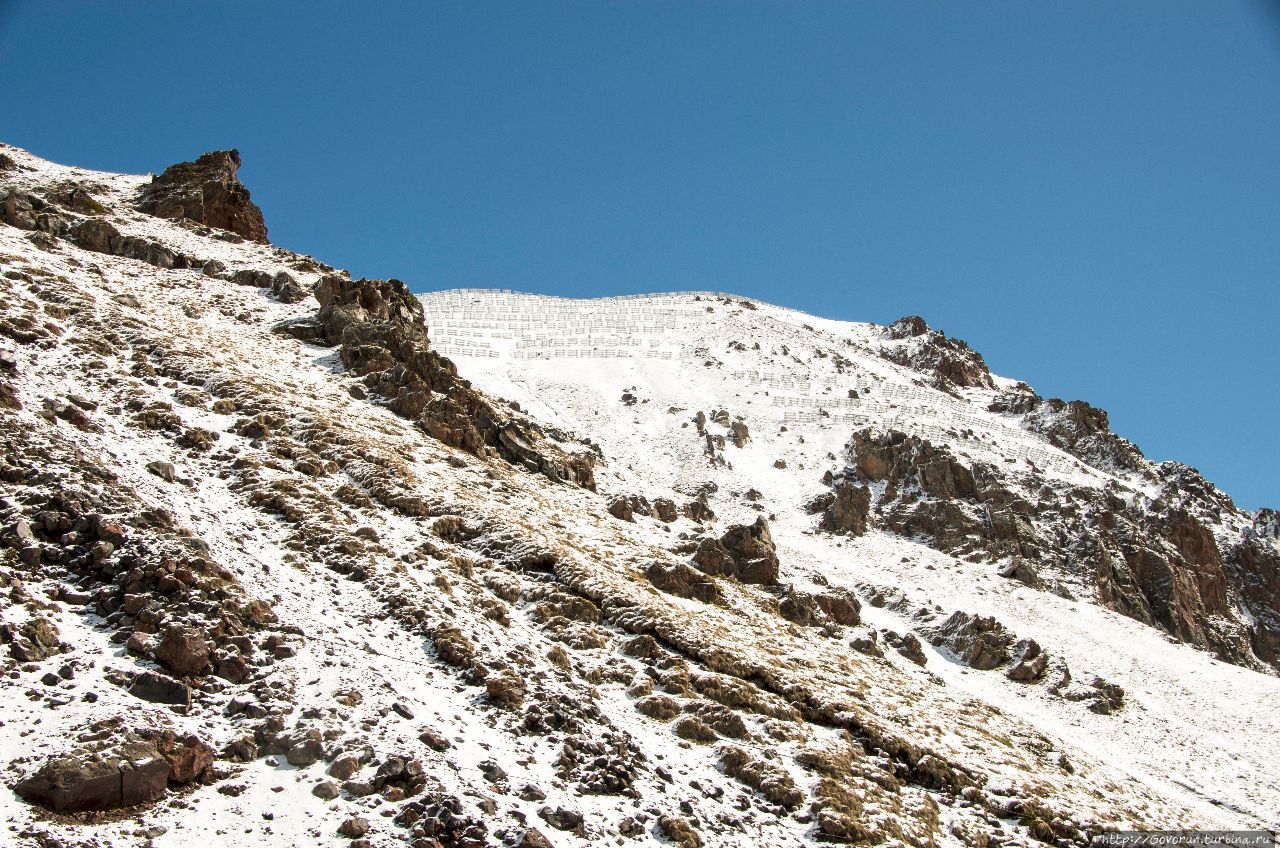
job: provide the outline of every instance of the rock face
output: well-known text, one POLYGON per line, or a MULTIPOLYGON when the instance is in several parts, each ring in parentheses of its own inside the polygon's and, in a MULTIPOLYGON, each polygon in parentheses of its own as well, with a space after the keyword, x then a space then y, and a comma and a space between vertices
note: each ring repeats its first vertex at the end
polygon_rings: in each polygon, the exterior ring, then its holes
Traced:
POLYGON ((842 476, 834 484, 830 493, 821 496, 809 504, 809 512, 821 512, 820 529, 833 533, 860 536, 866 534, 868 527, 868 517, 871 505, 871 492, 865 485, 857 485, 853 480, 842 476))
POLYGON ((1048 588, 1038 573, 1043 568, 1075 573, 1094 587, 1099 601, 1108 608, 1163 629, 1182 640, 1214 650, 1229 661, 1247 664, 1272 656, 1280 634, 1280 605, 1267 587, 1276 581, 1272 546, 1243 540, 1224 554, 1207 522, 1230 508, 1198 474, 1174 463, 1161 464, 1151 476, 1162 488, 1163 496, 1148 506, 1115 497, 1103 490, 1061 486, 1057 489, 1042 486, 1035 502, 1022 493, 1026 487, 989 463, 960 461, 948 448, 898 431, 879 433, 861 429, 849 443, 850 468, 858 480, 884 484, 883 492, 870 509, 884 527, 908 537, 926 536, 934 547, 955 555, 1007 561, 1000 573, 1036 588, 1048 588), (1235 603, 1247 605, 1251 620, 1244 623, 1231 615, 1235 603))
POLYGON ((15 785, 15 791, 23 798, 58 812, 73 812, 91 810, 108 810, 155 801, 165 794, 170 771, 169 765, 152 743, 130 742, 105 754, 60 757, 47 762, 39 771, 15 785))
POLYGON ((206 152, 192 162, 183 162, 171 166, 140 191, 136 206, 141 211, 161 218, 183 219, 229 231, 249 240, 267 243, 267 230, 260 208, 251 201, 249 191, 236 177, 241 162, 238 150, 206 152))
POLYGON ((323 277, 313 291, 321 306, 317 318, 326 343, 339 346, 343 363, 371 389, 386 399, 387 405, 399 415, 414 420, 425 431, 448 445, 479 455, 495 454, 539 474, 594 490, 594 454, 588 450, 567 451, 532 420, 513 412, 505 412, 475 391, 469 382, 459 377, 452 362, 430 349, 421 303, 400 280, 353 280, 337 274, 323 277))
POLYGON ((751 525, 733 525, 718 539, 707 538, 702 541, 694 555, 693 560, 697 567, 709 575, 733 577, 744 583, 772 585, 777 582, 779 563, 766 520, 761 516, 751 525))
POLYGON ((1066 401, 1056 398, 1045 399, 1029 391, 1006 391, 997 396, 988 407, 989 411, 1020 416, 1025 426, 1044 436, 1055 446, 1096 466, 1113 470, 1145 473, 1143 455, 1135 445, 1111 432, 1107 412, 1080 400, 1066 401))
POLYGON ((167 629, 156 651, 156 659, 178 676, 193 676, 202 674, 210 667, 210 646, 200 635, 190 629, 179 627, 172 627, 167 629))

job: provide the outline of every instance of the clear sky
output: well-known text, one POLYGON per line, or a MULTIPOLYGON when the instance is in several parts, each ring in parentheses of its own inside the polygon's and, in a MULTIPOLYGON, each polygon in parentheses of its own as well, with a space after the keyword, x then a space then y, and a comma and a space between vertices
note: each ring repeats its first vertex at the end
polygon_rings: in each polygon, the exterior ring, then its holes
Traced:
POLYGON ((1025 379, 1043 394, 1084 399, 1110 410, 1114 427, 1154 457, 1194 464, 1247 507, 1280 506, 1276 329, 1280 264, 1280 13, 1266 0, 1128 0, 1124 2, 571 2, 38 2, 0 1, 0 138, 56 161, 115 171, 152 172, 210 149, 239 147, 243 178, 264 210, 273 241, 367 276, 399 276, 418 290, 479 285, 575 296, 689 289, 729 290, 835 318, 887 322, 910 312, 973 344, 997 372, 1025 379))

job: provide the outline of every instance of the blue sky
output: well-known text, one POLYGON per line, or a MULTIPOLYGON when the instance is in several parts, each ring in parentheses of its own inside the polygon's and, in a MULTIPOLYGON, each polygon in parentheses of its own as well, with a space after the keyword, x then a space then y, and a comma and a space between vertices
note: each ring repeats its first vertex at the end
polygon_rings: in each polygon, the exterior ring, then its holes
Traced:
POLYGON ((1194 464, 1247 507, 1280 506, 1276 334, 1280 256, 1280 14, 1265 0, 1085 2, 753 2, 264 3, 0 2, 0 138, 51 159, 108 170, 147 172, 213 148, 239 147, 243 177, 264 210, 273 241, 367 276, 396 276, 420 290, 481 285, 577 296, 687 289, 730 290, 832 317, 886 322, 910 312, 973 344, 997 371, 1026 380, 1043 394, 1085 399, 1111 411, 1113 427, 1154 457, 1194 464))

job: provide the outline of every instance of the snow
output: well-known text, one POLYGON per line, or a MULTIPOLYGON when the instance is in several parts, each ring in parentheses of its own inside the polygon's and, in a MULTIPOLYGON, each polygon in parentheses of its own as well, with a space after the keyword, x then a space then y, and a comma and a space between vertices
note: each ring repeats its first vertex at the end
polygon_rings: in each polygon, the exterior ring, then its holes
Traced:
MULTIPOLYGON (((278 321, 313 314, 315 303, 281 304, 256 288, 63 246, 45 254, 13 228, 0 226, 0 271, 36 268, 73 280, 105 318, 138 318, 144 329, 128 329, 134 351, 154 346, 222 381, 233 381, 288 406, 292 423, 322 425, 359 446, 361 457, 330 478, 312 480, 231 429, 238 416, 177 402, 177 380, 134 381, 127 356, 103 357, 115 384, 94 377, 70 345, 15 347, 24 410, 10 413, 37 438, 70 433, 85 454, 103 459, 145 501, 167 508, 245 588, 302 631, 297 653, 271 667, 291 724, 316 720, 337 731, 335 749, 418 756, 435 783, 498 831, 524 819, 549 833, 555 845, 663 844, 654 816, 685 801, 703 825, 739 821, 703 836, 713 845, 814 844, 813 825, 800 815, 764 815, 716 764, 718 748, 689 743, 635 710, 633 663, 617 649, 631 634, 604 624, 605 647, 572 650, 569 673, 545 659, 555 642, 533 618, 528 600, 511 605, 508 627, 476 613, 490 597, 482 575, 507 573, 476 553, 446 546, 431 533, 431 520, 343 504, 332 532, 369 527, 381 545, 372 580, 350 581, 297 551, 289 524, 248 504, 229 458, 261 459, 263 479, 290 481, 323 501, 341 483, 393 468, 396 485, 449 514, 464 514, 558 552, 564 571, 605 596, 661 605, 671 638, 749 657, 786 680, 811 682, 822 696, 989 777, 988 788, 1012 794, 1029 781, 1073 805, 1081 820, 1117 809, 1143 821, 1207 827, 1280 827, 1279 679, 1228 665, 1092 604, 1029 591, 995 575, 995 565, 964 562, 879 530, 855 540, 817 534, 803 505, 822 490, 822 472, 839 468, 851 431, 863 426, 905 429, 949 446, 959 456, 1027 468, 1082 486, 1132 485, 1074 459, 985 407, 993 393, 970 389, 961 400, 920 384, 919 376, 876 356, 880 327, 824 319, 722 293, 678 293, 584 301, 469 289, 423 296, 432 344, 487 394, 517 402, 536 418, 601 445, 598 495, 450 450, 380 406, 353 398, 335 353, 271 333, 278 321), (900 592, 905 604, 862 608, 867 624, 904 633, 917 626, 909 611, 928 605, 992 615, 1068 663, 1078 680, 1098 675, 1125 687, 1128 706, 1108 717, 989 672, 961 668, 929 645, 923 670, 890 651, 875 661, 815 632, 779 623, 747 588, 729 587, 723 609, 659 594, 636 573, 696 529, 689 521, 624 524, 606 515, 605 499, 621 492, 683 500, 708 481, 718 526, 755 520, 759 508, 741 495, 756 488, 782 558, 783 580, 811 590, 825 583, 900 592), (635 798, 584 795, 556 772, 563 734, 532 735, 484 700, 483 690, 436 660, 432 646, 393 617, 400 602, 467 627, 489 659, 531 655, 530 697, 562 696, 589 703, 672 781, 642 772, 635 798), (134 427, 120 405, 124 386, 173 404, 185 423, 220 434, 211 456, 177 450, 170 438, 134 427), (712 465, 691 418, 720 408, 750 427, 746 447, 727 445, 712 465), (36 415, 42 400, 74 394, 96 404, 99 433, 80 433, 36 415), (587 821, 583 834, 548 830, 537 816, 542 806, 578 809, 587 821), (646 815, 643 835, 624 840, 617 827, 625 815, 646 815), (497 792, 479 766, 499 762, 513 791, 497 792), (154 459, 174 463, 180 480, 168 483, 145 468, 154 459), (447 737, 454 747, 436 753, 418 739, 425 728, 447 737), (514 791, 530 782, 547 792, 546 801, 522 801, 514 791), (1079 765, 1070 779, 1048 764, 1061 753, 1079 765), (428 538, 446 550, 439 556, 413 557, 428 538), (360 692, 360 704, 341 709, 336 693, 360 692), (410 708, 412 721, 390 710, 394 702, 410 708)), ((384 816, 396 806, 377 795, 324 802, 312 794, 325 765, 297 769, 275 756, 236 765, 218 787, 243 787, 235 796, 204 786, 121 820, 89 825, 47 820, 9 791, 0 791, 0 817, 25 846, 47 831, 65 844, 185 846, 337 844, 336 827, 354 813, 371 819, 373 845, 398 844, 408 835, 384 816)), ((110 628, 84 608, 49 599, 47 610, 74 652, 14 671, 0 692, 0 775, 7 786, 94 721, 122 714, 139 723, 197 732, 218 750, 253 727, 223 711, 245 686, 204 694, 189 715, 139 701, 107 679, 145 664, 108 639, 110 628), (75 678, 47 688, 39 678, 72 660, 75 678)), ((126 211, 125 202, 146 178, 71 170, 5 147, 26 169, 4 179, 29 188, 68 178, 93 182, 122 230, 235 269, 287 270, 307 287, 318 277, 278 247, 213 240, 178 225, 126 211)), ((758 717, 746 716, 756 736, 732 743, 784 766, 803 745, 841 742, 844 731, 813 725, 808 739, 771 740, 758 717)), ((983 820, 979 810, 940 793, 911 786, 904 794, 940 805, 940 845, 963 844, 956 832, 983 820)), ((6 295, 38 303, 30 286, 6 279, 6 295)), ((31 594, 52 599, 56 580, 30 582, 31 594)), ((1025 842, 1025 826, 1005 819, 1006 840, 1025 842)), ((0 607, 6 623, 29 614, 17 603, 0 607)))
MULTIPOLYGON (((1035 726, 1073 754, 1084 752, 1221 826, 1275 828, 1280 822, 1280 718, 1268 705, 1280 699, 1280 679, 1217 661, 1201 650, 1172 641, 1161 632, 1084 600, 1072 601, 996 576, 996 565, 965 562, 881 530, 852 541, 813 532, 814 519, 800 508, 823 489, 818 480, 826 469, 838 470, 850 432, 861 426, 904 429, 950 447, 959 456, 1022 467, 1029 458, 1048 476, 1091 487, 1131 483, 1077 461, 1002 415, 986 412, 991 392, 969 389, 963 402, 918 383, 918 375, 875 356, 872 326, 822 319, 760 302, 706 293, 576 301, 505 292, 466 290, 429 293, 422 297, 437 349, 445 350, 477 385, 569 430, 593 435, 609 460, 602 489, 654 496, 713 480, 720 488, 710 502, 723 522, 752 521, 756 512, 739 495, 753 488, 762 492, 786 579, 802 584, 818 575, 833 585, 871 585, 906 593, 906 611, 925 605, 993 616, 1021 637, 1030 637, 1067 663, 1078 681, 1099 676, 1126 689, 1127 705, 1119 715, 1099 716, 1043 690, 955 664, 926 643, 927 670, 900 661, 903 670, 929 676, 1035 726), (695 412, 725 409, 746 422, 752 436, 744 449, 724 448, 728 467, 709 464, 689 422, 695 412), (853 363, 840 374, 818 351, 836 352, 853 363), (849 387, 879 401, 840 402, 849 387), (832 410, 832 418, 790 414, 793 408, 832 410), (625 389, 642 400, 633 406, 619 403, 625 389), (977 439, 957 438, 961 426, 979 434, 977 439)), ((864 618, 878 627, 906 633, 916 625, 907 614, 864 604, 864 618)))

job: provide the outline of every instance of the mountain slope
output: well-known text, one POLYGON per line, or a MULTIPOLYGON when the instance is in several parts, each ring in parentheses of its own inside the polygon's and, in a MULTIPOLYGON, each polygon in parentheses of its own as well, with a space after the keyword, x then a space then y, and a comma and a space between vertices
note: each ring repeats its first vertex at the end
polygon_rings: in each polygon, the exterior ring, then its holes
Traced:
MULTIPOLYGON (((1141 581, 1112 580, 1130 618, 1096 604, 1096 563, 1078 567, 1036 523, 1014 561, 993 532, 944 537, 992 501, 1014 514, 1034 462, 1049 486, 1132 498, 1144 516, 1176 472, 1153 469, 1048 405, 993 412, 982 408, 1034 396, 986 373, 975 353, 910 324, 896 330, 818 320, 761 304, 696 295, 586 303, 489 293, 439 293, 419 305, 397 281, 357 281, 315 260, 271 246, 227 154, 166 171, 178 186, 57 166, 7 146, 0 161, 3 484, 4 673, 0 807, 19 844, 344 844, 808 844, 822 840, 912 844, 1083 844, 1094 832, 1128 826, 1276 826, 1275 717, 1258 708, 1280 692, 1236 614, 1213 607, 1213 580, 1161 596, 1141 581), (535 358, 608 324, 610 357, 535 358), (1143 623, 1140 597, 1155 624, 1172 607, 1190 639, 1230 654, 1228 665, 1143 623), (1058 595, 997 573, 1018 564, 1058 595), (920 506, 956 520, 920 525, 920 506), (1017 467, 988 479, 977 463, 1017 467), (1085 460, 1052 446, 1054 431, 1085 460)), ((1221 554, 1225 603, 1244 604, 1237 568, 1266 580, 1275 537, 1220 501, 1212 540, 1221 554)), ((1173 530, 1148 546, 1198 564, 1191 534, 1173 530)), ((1201 516, 1213 490, 1178 507, 1201 516)))

